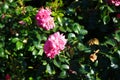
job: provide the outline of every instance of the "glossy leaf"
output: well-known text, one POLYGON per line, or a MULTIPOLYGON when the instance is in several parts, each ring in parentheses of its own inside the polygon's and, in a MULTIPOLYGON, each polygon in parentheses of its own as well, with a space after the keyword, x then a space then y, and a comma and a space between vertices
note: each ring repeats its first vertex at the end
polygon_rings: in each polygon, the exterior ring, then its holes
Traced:
POLYGON ((69 65, 65 64, 64 64, 60 66, 62 67, 61 68, 65 69, 69 69, 69 65))
POLYGON ((59 69, 61 65, 59 61, 58 63, 55 58, 53 62, 54 64, 54 65, 58 67, 59 69))
POLYGON ((115 39, 119 42, 120 42, 120 31, 116 31, 115 35, 115 39))
POLYGON ((73 31, 78 34, 79 34, 81 28, 80 28, 79 24, 75 23, 72 25, 72 27, 73 31))
POLYGON ((43 54, 43 49, 40 49, 38 53, 38 55, 42 56, 43 54))
POLYGON ((66 71, 62 71, 59 76, 61 78, 65 78, 66 76, 66 71))
POLYGON ((4 49, 2 48, 0 48, 0 57, 5 57, 4 49))
POLYGON ((16 44, 16 49, 19 50, 23 48, 23 43, 19 41, 17 41, 16 44))
POLYGON ((46 72, 50 74, 52 74, 52 70, 50 65, 48 63, 46 67, 46 72))

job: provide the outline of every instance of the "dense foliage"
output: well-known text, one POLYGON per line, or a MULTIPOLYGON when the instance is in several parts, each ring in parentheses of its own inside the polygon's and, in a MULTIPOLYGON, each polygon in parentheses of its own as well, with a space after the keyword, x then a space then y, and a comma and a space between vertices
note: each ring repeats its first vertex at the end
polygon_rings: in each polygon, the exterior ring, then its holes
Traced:
POLYGON ((120 70, 120 4, 120 0, 2 0, 0 3, 0 80, 58 80, 119 80, 120 70), (36 19, 36 15, 38 16, 42 13, 37 14, 40 9, 46 9, 49 8, 51 12, 48 16, 48 18, 44 19, 40 17, 36 19), (58 36, 51 37, 49 36, 57 32, 58 32, 58 36), (55 52, 50 54, 50 50, 49 52, 48 49, 54 50, 55 52), (46 30, 45 25, 52 28, 46 30), (45 42, 47 44, 49 44, 45 46, 45 50, 44 48, 45 42), (52 41, 47 43, 48 40, 52 41), (46 48, 48 52, 45 52, 46 48), (53 57, 48 57, 51 55, 53 57), (52 24, 53 26, 49 26, 52 24))

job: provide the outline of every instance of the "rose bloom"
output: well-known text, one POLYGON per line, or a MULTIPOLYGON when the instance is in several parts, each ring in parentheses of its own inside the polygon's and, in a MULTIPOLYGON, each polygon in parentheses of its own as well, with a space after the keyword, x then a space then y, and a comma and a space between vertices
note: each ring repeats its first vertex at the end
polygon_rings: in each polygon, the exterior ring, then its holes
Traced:
POLYGON ((11 80, 11 78, 9 74, 6 74, 5 79, 6 80, 11 80))
POLYGON ((41 8, 36 15, 36 17, 37 25, 47 30, 53 29, 55 26, 53 17, 50 16, 52 12, 51 11, 49 8, 43 9, 45 8, 41 8))
POLYGON ((120 14, 117 14, 117 18, 119 18, 120 20, 120 14))
POLYGON ((44 47, 44 51, 47 57, 51 58, 49 59, 53 58, 60 53, 60 51, 64 49, 65 47, 66 42, 67 44, 67 38, 66 40, 64 35, 59 33, 60 32, 57 32, 49 36, 47 41, 45 43, 44 47))
POLYGON ((109 3, 111 3, 115 5, 116 6, 120 6, 120 0, 109 0, 109 3))

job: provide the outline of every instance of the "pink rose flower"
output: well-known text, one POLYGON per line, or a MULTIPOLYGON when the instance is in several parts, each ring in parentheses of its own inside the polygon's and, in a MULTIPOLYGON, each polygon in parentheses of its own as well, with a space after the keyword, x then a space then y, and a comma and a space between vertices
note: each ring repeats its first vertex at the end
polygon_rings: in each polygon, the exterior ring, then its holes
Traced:
POLYGON ((5 79, 6 80, 11 80, 11 78, 9 74, 6 74, 5 79))
POLYGON ((43 9, 45 8, 41 8, 36 15, 36 17, 37 25, 47 30, 53 29, 55 26, 53 17, 51 17, 51 13, 52 13, 50 9, 49 8, 43 9))
POLYGON ((119 18, 120 20, 120 14, 117 14, 117 18, 119 18))
POLYGON ((60 53, 60 51, 64 49, 67 42, 67 38, 66 40, 64 35, 59 33, 60 32, 57 32, 49 36, 48 40, 46 41, 44 47, 44 51, 47 57, 51 58, 49 59, 53 58, 60 53))
POLYGON ((109 0, 110 2, 111 3, 115 5, 116 6, 120 6, 120 0, 109 0))

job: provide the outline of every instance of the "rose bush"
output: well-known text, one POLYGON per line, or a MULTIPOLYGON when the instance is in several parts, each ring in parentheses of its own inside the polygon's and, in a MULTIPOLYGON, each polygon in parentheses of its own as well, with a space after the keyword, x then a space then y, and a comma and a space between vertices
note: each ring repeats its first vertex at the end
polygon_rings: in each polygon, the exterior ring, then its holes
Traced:
POLYGON ((120 68, 120 63, 119 65, 120 57, 120 20, 119 16, 120 12, 120 5, 119 0, 61 0, 2 0, 0 3, 0 61, 0 80, 75 80, 119 80, 120 68))

